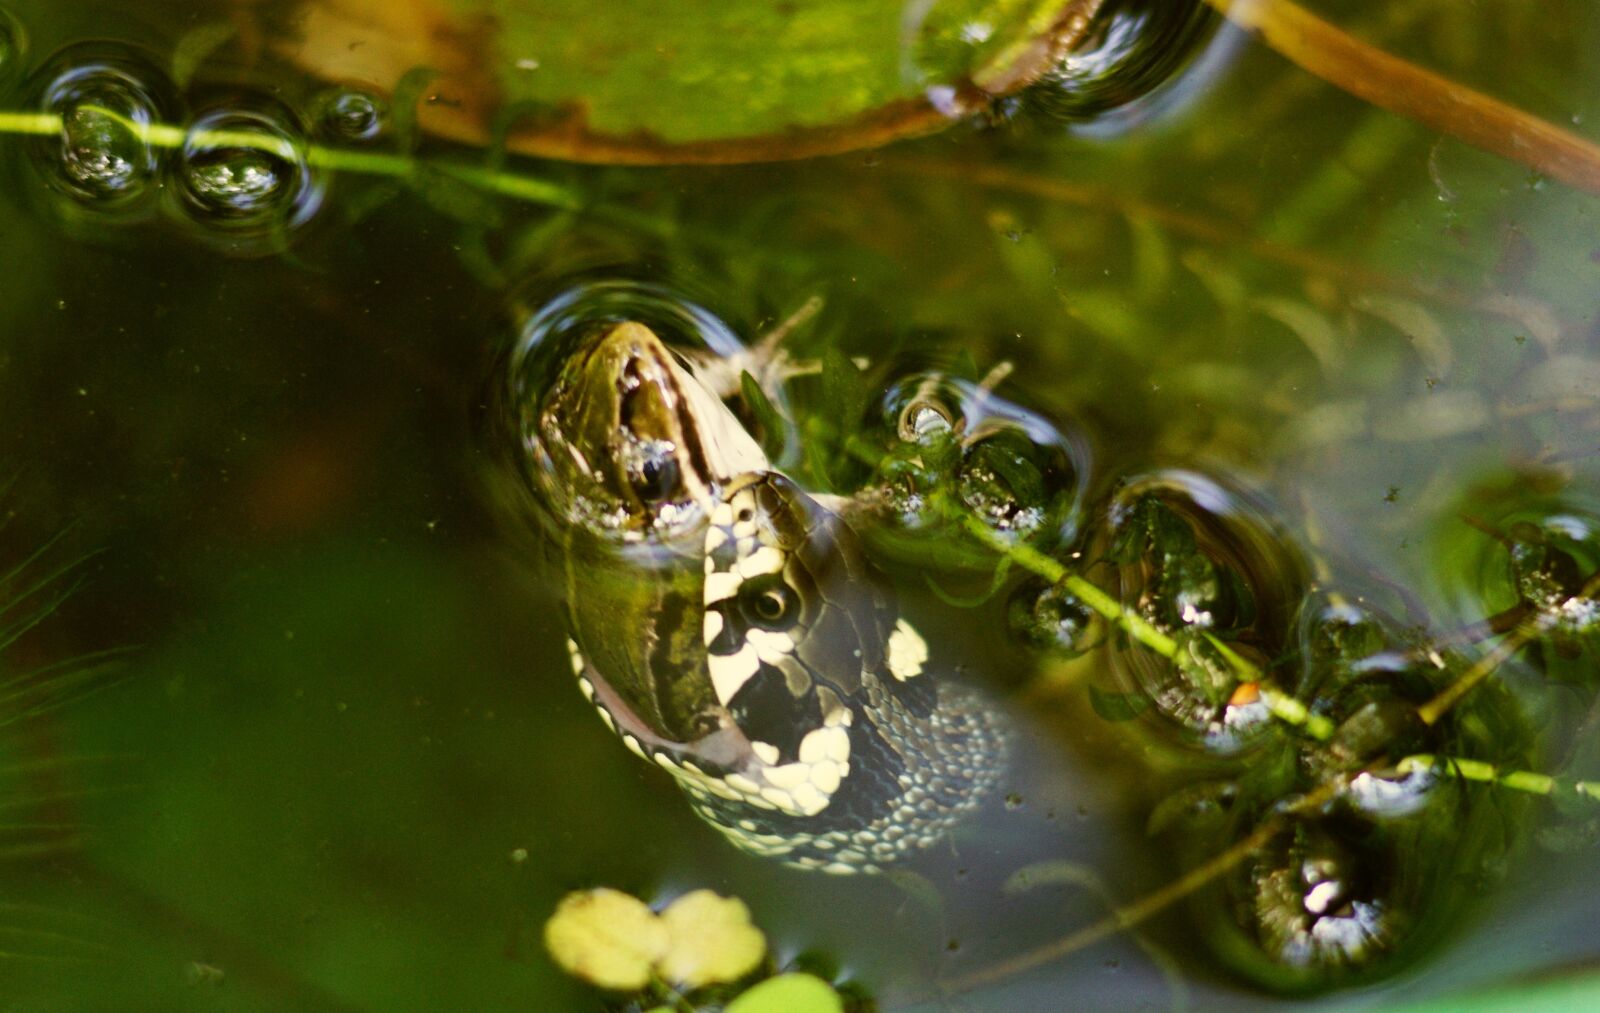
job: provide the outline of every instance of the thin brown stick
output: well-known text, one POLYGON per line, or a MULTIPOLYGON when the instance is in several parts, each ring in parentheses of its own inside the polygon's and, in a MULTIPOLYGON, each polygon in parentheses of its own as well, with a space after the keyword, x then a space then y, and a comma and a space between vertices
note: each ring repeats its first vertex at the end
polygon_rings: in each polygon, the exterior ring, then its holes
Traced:
MULTIPOLYGON (((1453 682, 1417 709, 1417 716, 1427 725, 1433 725, 1448 712, 1479 684, 1495 672, 1508 659, 1547 630, 1558 606, 1535 609, 1517 624, 1495 648, 1482 657, 1453 682)), ((1600 591, 1600 573, 1596 573, 1587 580, 1575 598, 1590 598, 1600 591)))
POLYGON ((1361 42, 1288 0, 1205 0, 1234 24, 1259 36, 1270 48, 1310 73, 1367 102, 1583 190, 1600 195, 1600 146, 1538 117, 1361 42))
POLYGON ((1230 871, 1278 834, 1293 814, 1317 809, 1331 800, 1343 786, 1342 778, 1335 777, 1325 782, 1287 809, 1278 811, 1261 822, 1250 834, 1187 873, 1128 905, 1118 908, 1105 918, 1071 934, 1026 952, 940 983, 940 990, 946 994, 959 994, 1005 979, 1061 958, 1135 926, 1230 871))

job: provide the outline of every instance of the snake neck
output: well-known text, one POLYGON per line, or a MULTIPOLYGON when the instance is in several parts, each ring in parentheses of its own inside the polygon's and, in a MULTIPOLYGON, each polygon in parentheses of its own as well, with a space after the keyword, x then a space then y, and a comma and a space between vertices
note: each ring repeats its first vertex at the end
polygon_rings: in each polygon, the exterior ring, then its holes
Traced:
POLYGON ((1006 733, 993 703, 974 689, 958 683, 920 679, 912 692, 880 678, 868 682, 863 698, 853 704, 850 732, 852 774, 828 808, 814 816, 801 817, 751 807, 709 792, 688 778, 679 781, 697 812, 742 850, 800 867, 840 874, 881 871, 938 841, 989 796, 1005 767, 1006 733))

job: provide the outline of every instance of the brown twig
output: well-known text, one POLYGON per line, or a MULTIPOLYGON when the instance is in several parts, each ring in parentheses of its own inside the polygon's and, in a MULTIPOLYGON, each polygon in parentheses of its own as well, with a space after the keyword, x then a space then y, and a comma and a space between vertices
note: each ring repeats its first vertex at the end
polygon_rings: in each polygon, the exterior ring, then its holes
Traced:
MULTIPOLYGON (((1547 630, 1559 605, 1534 609, 1514 627, 1495 648, 1483 656, 1454 681, 1417 709, 1417 715, 1424 724, 1432 726, 1479 684, 1495 672, 1508 659, 1547 630)), ((1600 591, 1600 572, 1589 578, 1573 598, 1590 598, 1600 591)))
POLYGON ((1061 958, 1137 925, 1225 874, 1273 839, 1295 814, 1316 810, 1334 798, 1343 786, 1343 779, 1335 776, 1307 794, 1292 806, 1276 811, 1262 822, 1247 836, 1192 870, 1132 903, 1115 910, 1105 918, 1071 934, 1026 952, 940 983, 940 990, 946 994, 959 994, 1005 979, 1061 958))
POLYGON ((1258 35, 1270 48, 1310 73, 1367 102, 1588 192, 1600 194, 1600 146, 1531 114, 1375 48, 1364 43, 1288 0, 1205 0, 1237 26, 1258 35))

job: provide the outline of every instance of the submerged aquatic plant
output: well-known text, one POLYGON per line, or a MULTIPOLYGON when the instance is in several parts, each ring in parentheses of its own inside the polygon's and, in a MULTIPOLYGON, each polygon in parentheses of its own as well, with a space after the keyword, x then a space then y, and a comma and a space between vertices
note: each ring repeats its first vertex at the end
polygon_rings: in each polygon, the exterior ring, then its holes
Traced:
MULTIPOLYGON (((57 711, 119 680, 126 649, 114 649, 42 663, 31 636, 70 599, 82 578, 84 558, 63 551, 65 532, 18 556, 0 574, 0 876, 14 876, 31 863, 52 863, 72 854, 81 844, 83 829, 72 816, 72 802, 88 789, 80 783, 85 774, 101 767, 104 759, 60 754, 43 724, 57 711)), ((111 952, 101 938, 104 929, 70 912, 10 902, 0 888, 0 933, 8 940, 0 949, 0 966, 7 961, 89 963, 105 961, 111 952)), ((13 511, 0 524, 2 530, 16 517, 13 511)))

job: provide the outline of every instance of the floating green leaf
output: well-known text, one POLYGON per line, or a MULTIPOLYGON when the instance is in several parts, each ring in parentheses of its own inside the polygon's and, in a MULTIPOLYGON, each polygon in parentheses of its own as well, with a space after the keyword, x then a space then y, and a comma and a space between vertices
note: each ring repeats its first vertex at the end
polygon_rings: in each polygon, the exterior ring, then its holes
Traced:
POLYGON ((290 51, 305 67, 326 78, 392 82, 419 66, 441 72, 418 115, 428 130, 481 143, 505 126, 509 146, 532 154, 604 162, 746 161, 837 152, 938 130, 960 114, 982 108, 992 98, 1013 93, 1046 72, 1068 46, 1081 37, 1101 0, 940 0, 908 6, 899 0, 803 0, 779 5, 722 0, 675 6, 668 17, 651 4, 592 4, 561 0, 533 5, 504 0, 312 0, 290 51), (503 110, 524 108, 539 112, 506 125, 503 110))
POLYGON ((639 899, 606 887, 568 894, 545 925, 545 944, 555 962, 570 974, 603 988, 625 991, 639 990, 649 983, 655 964, 668 952, 670 935, 662 920, 639 899))
POLYGON ((755 970, 767 950, 763 933, 752 925, 748 907, 739 899, 722 897, 709 890, 702 889, 680 896, 661 913, 660 920, 667 930, 668 944, 658 963, 658 972, 663 978, 691 989, 709 985, 735 982, 755 970))
POLYGON ((748 990, 727 1006, 727 1013, 842 1013, 844 1007, 841 999, 831 986, 810 974, 791 973, 769 979, 748 990))

